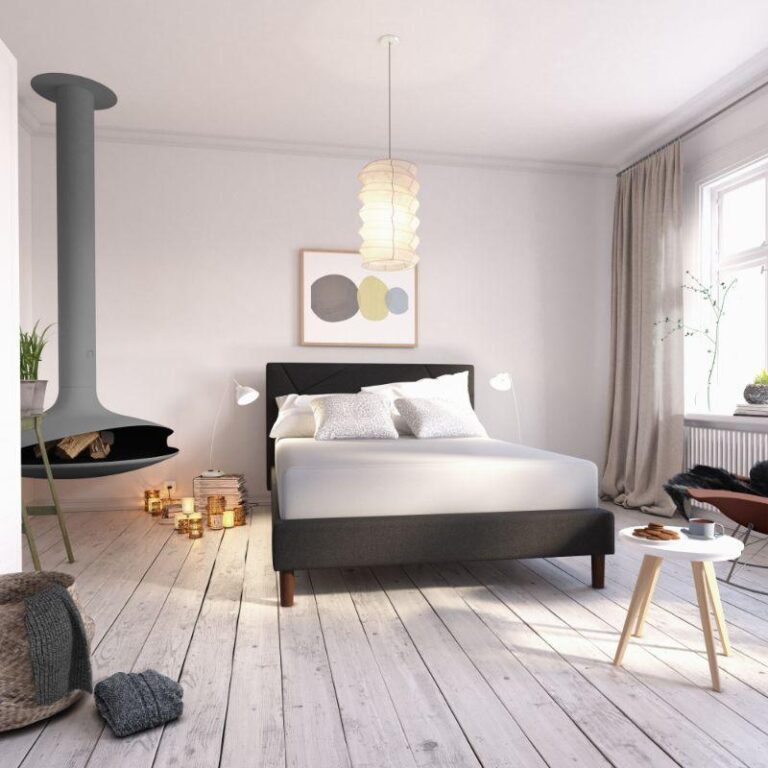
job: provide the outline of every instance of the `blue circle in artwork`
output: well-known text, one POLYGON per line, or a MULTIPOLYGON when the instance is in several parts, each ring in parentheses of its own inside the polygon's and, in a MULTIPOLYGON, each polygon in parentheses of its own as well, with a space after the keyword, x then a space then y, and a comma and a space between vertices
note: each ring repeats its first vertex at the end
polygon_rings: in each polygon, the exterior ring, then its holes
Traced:
POLYGON ((386 295, 386 305, 390 312, 394 314, 403 314, 408 310, 409 304, 409 298, 407 292, 398 286, 393 288, 389 289, 386 295))

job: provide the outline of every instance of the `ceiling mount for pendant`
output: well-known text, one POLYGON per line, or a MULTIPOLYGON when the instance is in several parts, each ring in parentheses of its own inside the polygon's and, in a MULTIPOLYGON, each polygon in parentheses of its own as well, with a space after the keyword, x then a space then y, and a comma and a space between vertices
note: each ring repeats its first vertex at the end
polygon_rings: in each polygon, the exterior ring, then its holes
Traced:
POLYGON ((400 44, 399 36, 392 34, 387 34, 380 37, 378 42, 387 48, 388 99, 387 108, 387 157, 367 164, 357 176, 362 185, 359 198, 362 203, 360 214, 363 224, 359 232, 363 239, 360 251, 363 258, 363 268, 376 271, 395 271, 413 268, 419 260, 416 250, 419 240, 416 231, 420 223, 416 215, 419 205, 417 197, 419 185, 416 179, 417 166, 412 163, 392 158, 392 108, 391 63, 392 47, 400 44))

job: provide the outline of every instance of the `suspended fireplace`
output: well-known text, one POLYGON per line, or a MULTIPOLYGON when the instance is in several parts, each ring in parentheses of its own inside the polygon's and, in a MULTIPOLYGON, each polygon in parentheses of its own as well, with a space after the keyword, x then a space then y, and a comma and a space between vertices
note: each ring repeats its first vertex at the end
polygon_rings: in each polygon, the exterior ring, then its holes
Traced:
MULTIPOLYGON (((173 457, 179 450, 167 445, 167 439, 173 430, 144 420, 111 412, 100 404, 96 389, 95 271, 94 115, 95 110, 107 109, 115 105, 118 97, 108 88, 92 80, 68 74, 48 73, 34 77, 31 84, 38 94, 56 104, 58 246, 59 391, 57 401, 44 415, 43 428, 54 476, 63 479, 96 477, 136 470, 173 457), (98 433, 101 450, 84 450, 74 456, 55 448, 69 442, 63 439, 85 436, 98 433)), ((44 466, 36 451, 37 441, 33 431, 22 433, 22 474, 26 477, 45 477, 44 466)))

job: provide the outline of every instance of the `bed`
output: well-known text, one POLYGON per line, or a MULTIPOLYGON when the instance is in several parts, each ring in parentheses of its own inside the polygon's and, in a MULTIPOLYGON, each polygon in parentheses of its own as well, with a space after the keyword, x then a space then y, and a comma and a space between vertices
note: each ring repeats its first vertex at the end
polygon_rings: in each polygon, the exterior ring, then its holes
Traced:
MULTIPOLYGON (((273 565, 280 574, 280 605, 291 606, 294 598, 294 570, 310 568, 368 566, 455 561, 591 555, 593 588, 604 587, 605 556, 614 552, 614 515, 597 507, 597 469, 591 462, 489 438, 320 441, 309 438, 284 438, 278 441, 267 438, 267 481, 272 493, 272 531, 273 565)), ((470 398, 474 401, 473 366, 465 365, 268 363, 266 373, 267 435, 279 415, 275 397, 288 394, 322 394, 332 392, 359 392, 360 387, 468 371, 470 398)))

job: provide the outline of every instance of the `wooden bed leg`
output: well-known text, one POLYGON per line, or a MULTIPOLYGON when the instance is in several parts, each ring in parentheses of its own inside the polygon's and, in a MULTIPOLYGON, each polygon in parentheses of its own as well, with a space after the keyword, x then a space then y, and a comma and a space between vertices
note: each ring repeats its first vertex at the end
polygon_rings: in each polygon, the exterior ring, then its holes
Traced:
POLYGON ((605 585, 605 555, 591 555, 591 566, 592 588, 597 589, 603 589, 605 585))
POLYGON ((279 587, 280 595, 280 605, 283 607, 291 607, 294 603, 295 581, 294 570, 287 570, 285 571, 280 571, 279 587))

